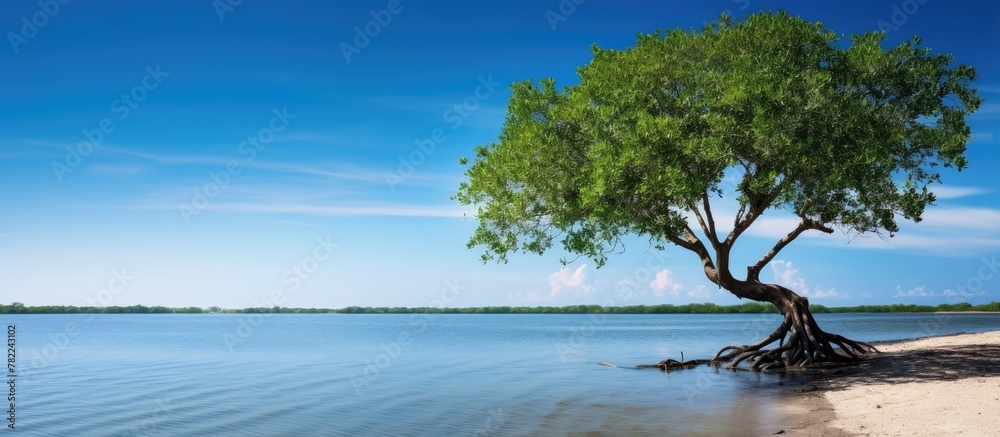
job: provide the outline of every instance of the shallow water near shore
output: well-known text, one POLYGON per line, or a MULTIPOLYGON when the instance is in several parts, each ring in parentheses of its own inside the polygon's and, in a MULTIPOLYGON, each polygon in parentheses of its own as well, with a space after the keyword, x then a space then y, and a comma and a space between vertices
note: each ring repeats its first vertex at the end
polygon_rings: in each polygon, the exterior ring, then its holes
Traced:
MULTIPOLYGON (((706 366, 672 373, 625 368, 666 358, 708 358, 724 344, 753 342, 769 334, 781 322, 778 315, 306 315, 207 315, 3 315, 0 319, 17 326, 18 364, 17 433, 24 435, 565 435, 725 435, 772 434, 780 429, 770 422, 770 409, 783 392, 808 382, 806 376, 723 371, 706 366), (601 361, 617 364, 618 368, 599 367, 601 361)), ((820 314, 820 327, 858 340, 874 341, 1000 329, 1000 314, 820 314)))

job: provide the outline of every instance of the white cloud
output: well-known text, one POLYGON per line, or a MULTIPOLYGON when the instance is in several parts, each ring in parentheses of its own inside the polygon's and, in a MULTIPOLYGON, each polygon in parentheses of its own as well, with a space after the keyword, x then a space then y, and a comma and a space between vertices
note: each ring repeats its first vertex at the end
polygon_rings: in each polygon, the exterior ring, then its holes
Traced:
POLYGON ((930 294, 925 291, 925 285, 918 286, 914 288, 904 292, 899 284, 898 284, 896 288, 897 292, 894 297, 901 297, 924 296, 929 296, 930 294))
POLYGON ((542 290, 537 288, 533 291, 515 292, 508 292, 507 300, 513 302, 521 301, 534 302, 550 302, 561 296, 582 297, 589 297, 592 293, 596 291, 596 287, 588 283, 587 266, 585 263, 572 271, 565 267, 549 276, 550 291, 546 293, 542 290))
POLYGON ((827 298, 846 297, 846 295, 839 293, 834 289, 823 290, 819 284, 811 289, 809 288, 805 279, 793 265, 791 261, 776 260, 771 262, 771 266, 774 273, 774 279, 776 283, 792 290, 806 297, 813 298, 827 298))
MULTIPOLYGON (((940 186, 934 188, 931 190, 938 199, 954 199, 978 195, 990 193, 990 189, 979 187, 951 186, 940 186)), ((928 210, 929 212, 933 210, 928 210)))
POLYGON ((913 250, 940 256, 967 256, 970 250, 979 251, 989 249, 1000 249, 1000 238, 979 238, 971 236, 950 236, 944 233, 937 235, 918 235, 902 233, 886 241, 875 237, 864 237, 851 240, 849 244, 840 247, 852 248, 893 250, 913 250))
MULTIPOLYGON (((769 211, 764 214, 771 214, 767 217, 762 217, 758 219, 746 230, 745 234, 760 237, 776 240, 786 235, 797 227, 801 220, 792 214, 781 211, 769 211)), ((818 231, 807 231, 799 236, 797 241, 808 238, 827 237, 827 235, 818 231)))
POLYGON ((803 291, 803 295, 808 297, 819 298, 832 298, 841 297, 841 294, 834 289, 822 290, 818 284, 812 291, 805 289, 803 291))
MULTIPOLYGON (((704 285, 696 285, 692 289, 676 282, 674 273, 668 269, 664 269, 656 274, 654 280, 649 284, 655 296, 661 297, 665 294, 675 297, 679 297, 683 294, 684 296, 693 300, 698 299, 704 300, 712 297, 708 288, 704 285)), ((644 291, 642 295, 647 295, 644 291)))
MULTIPOLYGON (((900 231, 891 238, 882 239, 872 233, 848 239, 840 232, 830 235, 815 231, 803 232, 793 244, 816 244, 851 249, 870 249, 919 251, 941 256, 967 255, 969 251, 1000 250, 1000 209, 977 207, 940 207, 932 206, 927 208, 920 223, 914 223, 899 217, 900 231)), ((797 226, 799 219, 790 214, 776 211, 769 217, 761 217, 746 231, 746 235, 777 241, 797 226)), ((943 199, 952 199, 993 192, 988 189, 973 187, 939 187, 934 190, 943 199)))
POLYGON ((706 299, 711 297, 711 293, 708 290, 704 285, 697 285, 686 293, 687 296, 693 299, 706 299))
POLYGON ((923 220, 918 226, 929 226, 967 229, 979 229, 989 231, 1000 231, 1000 209, 967 207, 965 208, 928 208, 923 215, 923 220))
POLYGON ((970 251, 1000 250, 1000 209, 982 208, 935 208, 931 207, 923 215, 924 220, 919 223, 913 223, 900 219, 900 232, 893 237, 886 240, 875 237, 863 237, 852 240, 846 247, 869 249, 912 250, 930 253, 939 256, 967 256, 970 251))
POLYGON ((929 292, 926 290, 926 286, 922 285, 906 291, 903 291, 901 284, 896 286, 897 293, 893 296, 894 298, 911 297, 966 297, 977 296, 987 294, 982 289, 975 292, 970 292, 966 291, 956 292, 950 289, 946 289, 940 292, 929 292))
POLYGON ((797 269, 795 269, 790 261, 786 262, 781 260, 771 262, 771 266, 774 273, 774 279, 778 284, 795 291, 800 291, 806 288, 804 279, 797 269))
POLYGON ((951 297, 969 297, 974 296, 985 295, 986 293, 983 289, 975 292, 961 291, 963 292, 956 292, 950 289, 946 289, 941 292, 940 296, 951 297))
POLYGON ((586 283, 587 277, 587 265, 583 264, 571 273, 569 269, 564 267, 549 277, 550 289, 550 296, 555 297, 563 294, 567 294, 589 296, 596 288, 586 283))
POLYGON ((654 294, 659 297, 668 292, 673 296, 679 296, 680 292, 685 288, 680 284, 676 283, 674 279, 673 274, 670 270, 666 269, 657 273, 654 280, 649 284, 652 289, 654 294))

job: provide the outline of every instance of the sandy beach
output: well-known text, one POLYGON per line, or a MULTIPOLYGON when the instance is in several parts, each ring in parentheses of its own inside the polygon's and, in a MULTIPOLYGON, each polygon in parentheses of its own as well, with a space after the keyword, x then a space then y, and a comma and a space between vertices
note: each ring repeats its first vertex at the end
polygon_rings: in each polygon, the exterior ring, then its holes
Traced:
POLYGON ((1000 330, 982 333, 939 336, 876 345, 884 353, 866 364, 836 370, 818 380, 811 386, 797 391, 780 408, 777 419, 786 435, 859 436, 934 436, 953 435, 976 436, 998 435, 1000 426, 1000 330))

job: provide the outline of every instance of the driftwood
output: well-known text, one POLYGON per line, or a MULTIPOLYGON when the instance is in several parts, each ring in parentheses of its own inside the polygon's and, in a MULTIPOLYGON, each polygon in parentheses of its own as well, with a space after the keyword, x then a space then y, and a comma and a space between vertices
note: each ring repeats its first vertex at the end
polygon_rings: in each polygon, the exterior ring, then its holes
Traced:
POLYGON ((688 369, 704 364, 710 364, 710 360, 697 360, 679 361, 672 359, 665 359, 656 364, 642 364, 634 366, 636 369, 653 368, 657 368, 664 371, 688 369))

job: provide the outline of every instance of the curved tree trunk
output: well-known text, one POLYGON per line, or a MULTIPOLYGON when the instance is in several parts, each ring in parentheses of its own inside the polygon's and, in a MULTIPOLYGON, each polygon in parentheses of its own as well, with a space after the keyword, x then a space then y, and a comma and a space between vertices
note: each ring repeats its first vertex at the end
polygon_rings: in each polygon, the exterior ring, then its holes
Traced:
POLYGON ((780 326, 770 335, 757 343, 746 345, 730 345, 721 349, 711 361, 715 363, 729 362, 728 367, 733 368, 746 361, 752 370, 764 370, 807 366, 828 363, 846 363, 858 361, 870 352, 879 352, 873 346, 822 331, 810 311, 807 299, 784 287, 774 284, 767 284, 748 282, 739 282, 732 287, 731 292, 738 296, 771 303, 777 306, 784 319, 780 326), (765 348, 777 342, 777 347, 765 348))
POLYGON ((780 193, 780 188, 768 195, 745 199, 735 218, 733 230, 723 239, 719 239, 707 191, 702 194, 701 205, 693 203, 688 206, 711 245, 706 246, 690 226, 684 225, 681 235, 667 236, 668 241, 697 255, 709 280, 741 298, 774 304, 784 317, 780 326, 771 334, 759 342, 748 345, 732 345, 722 348, 710 362, 714 364, 728 362, 731 369, 746 361, 752 370, 765 370, 779 368, 802 367, 827 363, 840 363, 860 361, 868 352, 879 352, 871 345, 822 331, 810 311, 807 299, 782 286, 760 283, 759 278, 760 271, 769 264, 782 249, 803 233, 810 230, 817 230, 829 234, 835 232, 828 225, 807 216, 812 200, 806 198, 797 212, 802 221, 787 234, 776 242, 772 248, 753 265, 748 266, 746 280, 735 279, 730 270, 730 252, 737 239, 768 208, 780 193), (709 246, 715 251, 714 256, 708 251, 709 246), (777 342, 777 347, 765 348, 777 342))

